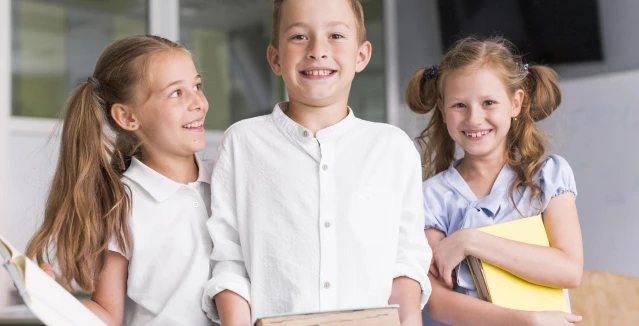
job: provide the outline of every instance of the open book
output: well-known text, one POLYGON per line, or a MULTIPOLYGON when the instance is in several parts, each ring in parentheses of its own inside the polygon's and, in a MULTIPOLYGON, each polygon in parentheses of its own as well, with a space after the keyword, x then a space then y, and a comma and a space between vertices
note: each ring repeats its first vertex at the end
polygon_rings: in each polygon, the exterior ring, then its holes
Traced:
POLYGON ((398 305, 390 305, 383 307, 332 311, 296 314, 280 315, 261 318, 256 321, 255 326, 267 326, 271 325, 284 326, 357 326, 361 325, 374 326, 400 326, 399 320, 398 305))
MULTIPOLYGON (((467 256, 467 262, 470 270, 480 299, 487 301, 506 308, 531 311, 549 311, 547 310, 570 312, 567 300, 563 290, 544 286, 531 283, 497 267, 482 261, 472 256, 467 256)), ((549 241, 540 215, 524 218, 512 221, 479 228, 480 231, 507 239, 536 245, 549 247, 549 241)))
POLYGON ((2 263, 8 272, 14 284, 25 304, 34 315, 45 324, 50 326, 65 325, 105 325, 101 320, 33 262, 15 249, 5 239, 0 236, 0 255, 2 259, 2 263))

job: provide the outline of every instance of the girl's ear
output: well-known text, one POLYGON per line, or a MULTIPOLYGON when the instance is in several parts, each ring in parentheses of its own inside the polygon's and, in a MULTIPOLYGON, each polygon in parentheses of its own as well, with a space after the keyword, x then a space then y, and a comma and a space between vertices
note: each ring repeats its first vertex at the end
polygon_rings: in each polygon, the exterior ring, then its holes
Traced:
POLYGON ((521 110, 521 109, 525 95, 524 91, 522 89, 518 89, 514 94, 512 101, 512 110, 511 117, 516 117, 520 114, 521 110))
POLYGON ((111 111, 111 115, 114 120, 122 129, 132 131, 138 129, 139 125, 138 120, 133 112, 129 106, 117 103, 112 106, 111 111))

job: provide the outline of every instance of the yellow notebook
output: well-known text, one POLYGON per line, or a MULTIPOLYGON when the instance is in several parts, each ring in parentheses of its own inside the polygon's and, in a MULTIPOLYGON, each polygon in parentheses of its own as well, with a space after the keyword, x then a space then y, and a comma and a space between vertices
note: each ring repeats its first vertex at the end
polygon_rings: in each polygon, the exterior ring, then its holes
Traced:
MULTIPOLYGON (((570 313, 567 300, 562 289, 551 288, 531 283, 490 264, 484 262, 470 255, 467 260, 472 276, 481 299, 507 308, 531 311, 537 311, 556 310, 570 313)), ((524 218, 513 221, 498 224, 477 229, 486 233, 507 239, 531 244, 549 247, 549 241, 540 215, 532 217, 524 218)))

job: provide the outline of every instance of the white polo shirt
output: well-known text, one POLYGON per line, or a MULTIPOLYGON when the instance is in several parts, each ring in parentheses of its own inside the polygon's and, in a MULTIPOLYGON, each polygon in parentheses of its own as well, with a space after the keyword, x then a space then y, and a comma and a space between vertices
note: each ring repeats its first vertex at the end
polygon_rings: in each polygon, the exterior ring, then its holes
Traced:
MULTIPOLYGON (((129 187, 132 201, 132 213, 129 220, 129 225, 132 237, 132 247, 127 258, 129 263, 125 309, 124 325, 213 325, 201 308, 201 300, 204 286, 210 276, 210 256, 212 244, 206 228, 206 223, 210 213, 210 186, 212 162, 202 162, 196 155, 196 161, 199 167, 199 175, 197 181, 187 184, 178 183, 167 178, 134 158, 121 180, 129 187)), ((113 242, 108 249, 122 253, 113 242)))
POLYGON ((272 114, 242 121, 228 128, 220 146, 212 180, 212 216, 207 223, 214 245, 211 257, 214 264, 211 279, 206 286, 202 306, 211 319, 219 320, 212 297, 225 289, 243 296, 251 305, 253 320, 272 314, 382 306, 388 304, 394 277, 406 276, 420 282, 422 290, 422 308, 432 290, 427 275, 432 253, 423 232, 424 216, 421 182, 421 161, 414 144, 404 132, 394 126, 360 120, 350 111, 347 117, 335 125, 317 132, 316 137, 307 129, 291 120, 282 110, 286 103, 276 105, 272 114))

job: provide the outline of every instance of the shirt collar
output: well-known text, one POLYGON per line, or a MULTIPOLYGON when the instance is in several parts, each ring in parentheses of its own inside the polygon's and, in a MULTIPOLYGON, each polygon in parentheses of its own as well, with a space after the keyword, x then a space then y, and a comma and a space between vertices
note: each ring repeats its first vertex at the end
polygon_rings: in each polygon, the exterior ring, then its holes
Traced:
MULTIPOLYGON (((156 200, 159 202, 166 200, 179 190, 184 184, 173 181, 147 166, 136 158, 133 156, 130 166, 122 175, 138 184, 156 200)), ((196 163, 198 167, 198 179, 194 182, 201 182, 210 183, 212 172, 212 167, 206 164, 202 164, 202 160, 196 154, 195 157, 196 163)))
MULTIPOLYGON (((274 122, 288 133, 291 137, 302 144, 306 144, 315 140, 312 131, 300 125, 285 114, 288 102, 279 102, 274 108, 272 115, 274 122)), ((357 119, 354 115, 352 109, 348 106, 348 115, 343 120, 331 126, 318 131, 316 134, 317 140, 327 140, 337 138, 351 129, 357 119)))
POLYGON ((456 168, 460 164, 463 159, 459 159, 452 164, 444 173, 444 178, 459 194, 476 208, 482 209, 489 217, 494 217, 500 209, 502 201, 504 197, 504 193, 509 191, 510 187, 510 184, 515 177, 515 173, 508 164, 504 164, 498 175, 496 180, 491 189, 490 193, 485 197, 479 200, 477 198, 461 175, 459 173, 456 168))

